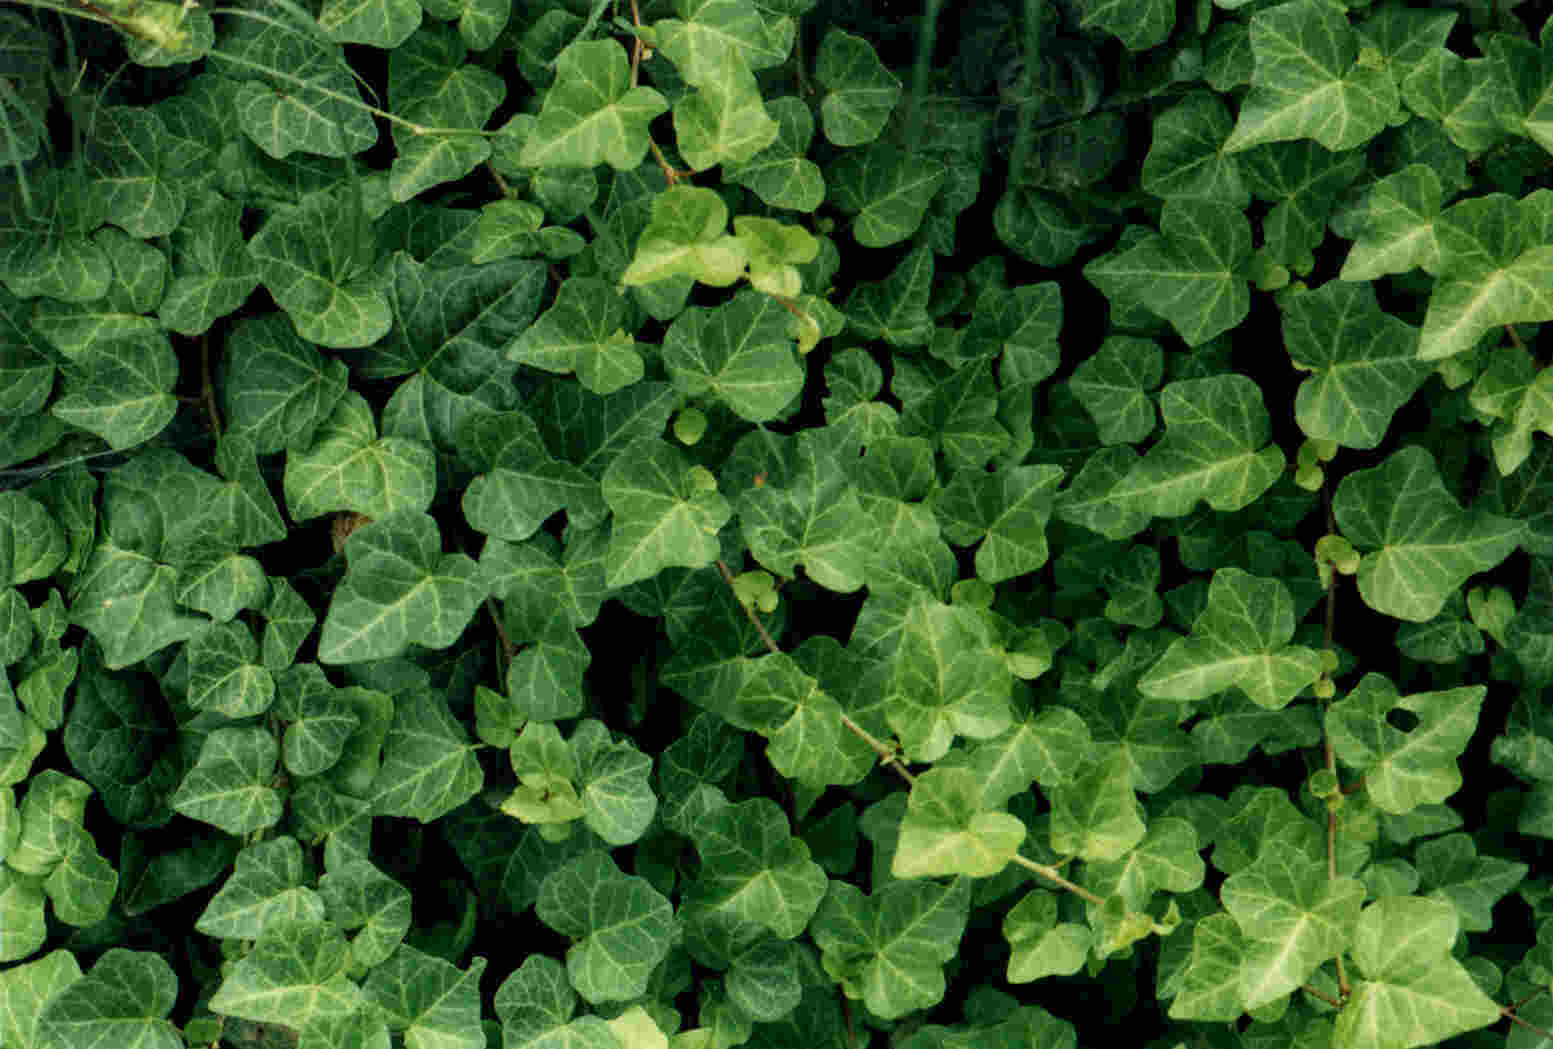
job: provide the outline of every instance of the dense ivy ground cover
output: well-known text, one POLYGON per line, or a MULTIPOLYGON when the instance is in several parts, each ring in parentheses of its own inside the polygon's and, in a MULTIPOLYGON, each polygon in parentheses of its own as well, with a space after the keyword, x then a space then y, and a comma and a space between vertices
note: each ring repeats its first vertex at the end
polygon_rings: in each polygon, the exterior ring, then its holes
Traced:
POLYGON ((216 1044, 314 1049, 1068 1049, 1085 1044, 1393 1049, 1440 1044, 1553 1047, 1553 701, 1553 370, 1539 324, 1553 319, 1553 23, 1536 4, 1309 0, 978 0, 956 5, 775 0, 247 0, 227 9, 141 0, 49 0, 0 12, 0 1048, 165 1049, 216 1044))

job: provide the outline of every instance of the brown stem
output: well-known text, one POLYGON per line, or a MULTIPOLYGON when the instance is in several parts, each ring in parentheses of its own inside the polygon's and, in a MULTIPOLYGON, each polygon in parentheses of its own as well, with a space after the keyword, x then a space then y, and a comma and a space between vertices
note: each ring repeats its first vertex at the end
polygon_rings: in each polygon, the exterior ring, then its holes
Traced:
MULTIPOLYGON (((1330 584, 1327 588, 1325 603, 1324 651, 1331 652, 1334 646, 1335 626, 1335 600, 1341 574, 1333 570, 1330 576, 1330 584)), ((1337 880, 1336 855, 1337 818, 1335 809, 1329 806, 1327 813, 1327 865, 1329 881, 1337 880)), ((1325 767, 1336 783, 1337 779, 1334 748, 1323 717, 1322 722, 1322 732, 1325 767)), ((1328 534, 1336 534, 1336 524, 1331 505, 1330 487, 1323 484, 1322 491, 1328 534)), ((1340 995, 1346 1000, 1350 992, 1342 957, 1340 952, 1336 958, 1336 973, 1340 995)))
POLYGON ((208 332, 200 337, 201 380, 203 404, 209 418, 212 433, 219 438, 222 431, 222 423, 218 410, 211 376, 208 332))
POLYGON ((1337 1008, 1342 1008, 1343 1003, 1322 991, 1307 984, 1303 984, 1302 989, 1309 994, 1322 1000, 1337 1008))

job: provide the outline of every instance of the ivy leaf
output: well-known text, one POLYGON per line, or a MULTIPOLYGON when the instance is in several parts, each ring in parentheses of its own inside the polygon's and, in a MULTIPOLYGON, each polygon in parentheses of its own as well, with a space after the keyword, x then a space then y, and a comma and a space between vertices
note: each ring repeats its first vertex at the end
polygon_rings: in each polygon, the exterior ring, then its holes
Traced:
POLYGON ((745 163, 772 143, 778 135, 778 124, 767 113, 753 72, 743 57, 742 50, 730 43, 725 45, 724 53, 696 79, 687 78, 696 90, 683 96, 674 106, 673 116, 678 148, 693 170, 700 171, 721 163, 745 163))
POLYGON ((1312 137, 1330 151, 1339 152, 1357 147, 1380 133, 1400 107, 1399 91, 1390 73, 1358 62, 1359 43, 1345 11, 1322 0, 1295 0, 1253 14, 1250 25, 1250 44, 1256 62, 1251 91, 1244 100, 1233 132, 1222 148, 1230 154, 1264 143, 1312 137))
POLYGON ((1019 818, 1008 813, 982 811, 981 786, 970 769, 935 768, 920 775, 911 789, 891 872, 897 878, 919 878, 961 874, 979 878, 997 875, 1015 855, 1028 829, 1019 818))
POLYGON ((1254 865, 1237 872, 1227 879, 1219 892, 1226 909, 1238 924, 1247 941, 1240 967, 1240 998, 1246 1012, 1284 998, 1306 981, 1320 964, 1344 951, 1366 895, 1365 885, 1353 878, 1327 879, 1324 863, 1298 855, 1265 850, 1254 865))
POLYGON ((113 670, 124 668, 173 643, 189 639, 207 621, 178 612, 174 595, 176 574, 174 568, 114 544, 110 539, 98 543, 77 581, 71 607, 71 621, 87 630, 102 647, 106 666, 113 670))
POLYGON ((464 554, 441 554, 441 539, 434 519, 415 510, 402 510, 376 520, 354 532, 346 544, 347 574, 333 595, 319 639, 319 660, 328 663, 352 663, 394 657, 412 643, 435 649, 447 648, 462 634, 487 591, 476 563, 464 554))
POLYGON ((606 584, 614 588, 654 576, 664 568, 677 565, 692 568, 708 565, 718 556, 717 533, 733 514, 727 500, 716 491, 716 480, 702 468, 693 468, 682 452, 658 438, 642 439, 623 451, 611 464, 603 477, 603 494, 615 516, 607 560, 606 584))
POLYGON ((930 155, 913 155, 881 141, 856 152, 843 152, 827 171, 833 202, 842 210, 857 215, 852 224, 853 234, 859 244, 868 247, 884 247, 906 240, 921 227, 926 210, 948 175, 948 168, 930 155))
POLYGON ((535 911, 546 925, 575 941, 567 952, 567 968, 573 987, 591 1004, 636 999, 644 993, 652 970, 668 953, 676 923, 672 905, 643 878, 623 874, 604 850, 591 850, 555 870, 543 879, 535 911))
POLYGON ((281 795, 271 784, 276 771, 279 747, 272 735, 261 726, 219 728, 206 737, 195 766, 188 773, 170 800, 174 810, 193 819, 214 825, 229 834, 240 835, 274 825, 282 816, 284 805, 281 795))
POLYGON ((194 709, 218 711, 234 721, 256 716, 268 710, 275 696, 275 683, 268 669, 260 665, 259 647, 248 627, 240 622, 212 623, 192 639, 186 649, 189 663, 189 703, 194 709))
POLYGON ((365 794, 372 803, 374 816, 401 816, 429 823, 439 819, 471 798, 481 787, 484 775, 463 727, 451 716, 443 699, 429 692, 412 691, 394 697, 392 724, 387 733, 383 761, 365 794))
MULTIPOLYGON (((389 59, 389 92, 394 108, 408 120, 433 127, 479 131, 505 98, 506 84, 498 74, 466 61, 468 47, 451 26, 425 26, 392 52, 389 59)), ((397 202, 408 201, 425 190, 463 177, 491 156, 491 143, 486 136, 473 133, 418 133, 400 125, 393 130, 398 153, 389 169, 390 197, 397 202)))
POLYGON ((229 335, 227 345, 228 371, 223 387, 224 413, 231 427, 251 437, 257 454, 267 454, 293 447, 302 449, 311 445, 317 429, 324 424, 347 391, 347 370, 343 362, 326 360, 311 344, 300 338, 280 314, 273 312, 239 320, 229 335))
POLYGON ((786 815, 769 798, 754 798, 737 804, 717 804, 696 820, 694 840, 703 865, 697 877, 688 885, 678 914, 697 937, 728 940, 736 949, 753 943, 764 931, 786 940, 798 937, 809 924, 826 892, 828 881, 824 870, 811 859, 810 850, 803 839, 792 835, 786 815))
POLYGON ((766 754, 778 771, 805 784, 820 787, 838 783, 857 783, 873 765, 875 754, 842 723, 845 714, 838 700, 822 688, 820 682, 786 653, 775 653, 755 659, 747 668, 731 702, 723 700, 715 707, 736 727, 761 733, 771 742, 766 754))
POLYGON ((396 951, 411 927, 411 893, 367 860, 356 859, 334 866, 318 880, 318 894, 326 902, 330 918, 343 929, 360 929, 351 942, 353 961, 364 966, 377 966, 396 951))
POLYGON ((1070 922, 1058 923, 1058 899, 1053 893, 1032 889, 1004 917, 1002 931, 1011 948, 1006 977, 1010 983, 1028 983, 1049 975, 1073 975, 1079 971, 1090 954, 1094 938, 1092 930, 1086 925, 1070 922))
POLYGON ((292 836, 283 836, 248 846, 238 853, 233 871, 196 921, 195 928, 206 935, 222 939, 259 939, 271 923, 289 920, 324 921, 325 902, 314 889, 304 884, 306 874, 300 843, 292 836))
POLYGON ((625 326, 628 318, 627 303, 606 281, 589 277, 571 277, 562 283, 550 308, 505 349, 508 359, 556 373, 575 372, 584 388, 603 396, 638 382, 644 375, 644 362, 625 326))
POLYGON ((1427 362, 1417 359, 1417 330, 1379 308, 1372 285, 1331 280, 1316 290, 1284 299, 1284 341, 1296 369, 1315 373, 1302 384, 1295 402, 1296 419, 1307 437, 1362 449, 1378 447, 1397 409, 1407 402, 1433 371, 1427 362))
POLYGON ((415 0, 326 0, 316 18, 319 26, 334 42, 367 44, 384 49, 397 49, 421 25, 421 5, 415 0))
POLYGON ((803 373, 787 330, 788 315, 770 296, 743 290, 728 302, 713 309, 691 307, 679 315, 664 337, 663 358, 678 389, 693 397, 710 394, 720 399, 740 417, 757 423, 774 420, 802 389, 803 373))
POLYGON ((312 444, 304 450, 292 449, 287 455, 283 489, 292 517, 300 522, 333 511, 350 511, 377 519, 395 513, 428 510, 435 492, 436 466, 434 451, 423 442, 403 437, 378 437, 370 406, 362 395, 351 390, 338 400, 332 413, 316 431, 312 444))
POLYGON ((1288 644, 1295 632, 1293 600, 1281 580, 1256 577, 1235 567, 1216 571, 1209 587, 1207 605, 1194 622, 1189 638, 1178 638, 1137 684, 1146 695, 1180 701, 1200 700, 1236 686, 1262 708, 1280 709, 1321 674, 1320 653, 1304 646, 1288 644))
POLYGON ((576 760, 578 792, 586 826, 611 846, 629 844, 639 840, 650 824, 657 807, 657 799, 648 783, 652 768, 652 759, 627 741, 612 742, 603 723, 593 719, 586 719, 568 741, 576 760))
POLYGON ((336 349, 368 346, 388 333, 393 323, 384 270, 365 255, 372 247, 357 245, 359 200, 341 200, 342 193, 322 192, 306 195, 297 206, 274 213, 249 243, 249 251, 257 267, 261 280, 305 340, 336 349))
POLYGON ((767 101, 765 110, 778 125, 777 137, 763 149, 744 162, 723 164, 723 173, 727 180, 747 187, 769 206, 804 212, 816 211, 825 195, 825 180, 819 167, 806 156, 814 133, 814 117, 808 106, 796 97, 787 96, 767 101))
POLYGON ((242 204, 209 191, 192 202, 184 222, 173 231, 173 277, 158 307, 158 315, 165 326, 187 336, 205 333, 216 319, 230 314, 241 306, 260 281, 259 273, 249 253, 240 228, 242 204))
POLYGON ((1109 862, 1119 860, 1143 840, 1146 828, 1139 814, 1140 806, 1134 793, 1128 755, 1118 748, 1102 759, 1093 762, 1070 782, 1052 789, 1051 847, 1062 855, 1076 855, 1088 861, 1109 862))
POLYGON ((1487 932, 1492 926, 1491 908, 1524 879, 1529 870, 1528 865, 1492 856, 1480 856, 1473 838, 1464 833, 1453 833, 1419 844, 1415 856, 1421 886, 1428 889, 1431 897, 1447 899, 1455 907, 1461 928, 1470 932, 1487 932))
POLYGON ((487 1043, 480 1022, 479 980, 486 966, 486 958, 476 956, 464 971, 441 958, 422 952, 407 944, 400 944, 387 959, 373 968, 362 987, 363 998, 381 1010, 391 1032, 402 1033, 407 1049, 484 1049, 487 1043))
POLYGON ((857 146, 872 142, 878 137, 902 93, 900 80, 882 64, 872 46, 866 39, 832 27, 826 34, 816 60, 815 79, 827 89, 820 108, 826 138, 837 147, 857 146))
MULTIPOLYGON (((40 1028, 45 1008, 68 988, 82 979, 80 967, 73 955, 61 947, 33 960, 9 966, 0 976, 0 1017, 0 1036, 7 1038, 7 1043, 30 1049, 44 1045, 40 1028)), ((5 937, 0 937, 0 953, 7 957, 14 955, 6 949, 5 937)))
POLYGON ((1391 454, 1380 466, 1347 474, 1339 484, 1332 509, 1343 536, 1364 553, 1358 572, 1358 588, 1366 604, 1378 612, 1412 622, 1425 622, 1440 613, 1448 596, 1472 574, 1493 568, 1514 550, 1525 534, 1522 522, 1478 510, 1464 511, 1446 489, 1429 450, 1411 445, 1391 454))
POLYGON ((1161 409, 1167 432, 1106 495, 1125 509, 1154 516, 1180 517, 1204 500, 1214 509, 1226 513, 1250 505, 1273 485, 1284 469, 1286 459, 1278 445, 1267 445, 1271 426, 1259 386, 1243 375, 1230 374, 1170 383, 1161 394, 1161 409))
POLYGON ((977 578, 995 584, 1035 571, 1045 564, 1048 554, 1045 532, 1055 491, 1064 474, 1060 466, 1044 465, 1014 467, 991 474, 975 471, 960 471, 933 501, 933 508, 948 541, 963 547, 980 541, 975 560, 977 578))
POLYGON ((1439 270, 1439 248, 1434 229, 1444 197, 1444 189, 1437 173, 1426 164, 1413 164, 1374 183, 1367 192, 1354 217, 1360 224, 1339 277, 1344 281, 1371 281, 1386 274, 1407 272, 1417 267, 1433 275, 1439 270))
POLYGON ((123 449, 152 440, 172 421, 178 406, 172 391, 178 376, 178 362, 165 335, 146 333, 96 344, 76 358, 64 371, 63 391, 50 409, 54 417, 102 437, 113 449, 123 449))
POLYGON ((918 880, 893 882, 869 896, 849 883, 833 879, 809 929, 822 951, 826 971, 838 975, 848 996, 861 998, 872 1012, 889 1021, 939 1002, 945 991, 943 964, 954 957, 969 916, 971 880, 959 877, 947 884, 918 880))
POLYGON ((166 1017, 172 1011, 177 993, 177 977, 169 964, 156 953, 113 948, 105 952, 87 973, 59 989, 38 1014, 37 1035, 44 1044, 106 1044, 132 1046, 136 1049, 178 1049, 184 1044, 177 1029, 166 1017))
POLYGON ((994 739, 1013 723, 1009 700, 1012 677, 1005 661, 990 645, 985 620, 972 609, 919 599, 904 613, 884 715, 913 761, 936 761, 946 753, 956 734, 975 739, 994 739))
POLYGON ((634 169, 642 161, 649 144, 648 124, 670 107, 662 95, 652 88, 631 85, 629 63, 623 47, 612 39, 571 43, 554 60, 556 79, 545 94, 543 106, 518 158, 521 165, 533 167, 593 167, 604 162, 621 171, 634 169))
POLYGON ((1168 322, 1190 346, 1197 346, 1237 326, 1246 316, 1251 306, 1247 272, 1252 256, 1251 229, 1242 211, 1220 201, 1186 197, 1167 200, 1160 217, 1160 234, 1147 232, 1138 240, 1088 264, 1082 272, 1115 304, 1135 299, 1168 322))
POLYGON ((1406 896, 1385 896, 1366 906, 1354 929, 1352 957, 1363 977, 1355 981, 1352 996, 1336 1019, 1332 1039, 1333 1049, 1406 1049, 1434 1044, 1457 1035, 1499 1021, 1500 1007, 1482 991, 1468 970, 1450 954, 1459 930, 1453 907, 1445 901, 1406 896))
POLYGON ((1095 354, 1078 366, 1069 382, 1074 394, 1097 424, 1103 445, 1141 442, 1151 435, 1157 423, 1157 411, 1147 392, 1160 384, 1163 374, 1164 355, 1155 341, 1128 336, 1113 336, 1106 339, 1095 354))
POLYGON ((347 974, 351 951, 338 927, 327 921, 284 920, 271 923, 251 951, 229 969, 208 1005, 214 1013, 299 1029, 332 1014, 349 1014, 364 1004, 360 990, 347 974))
POLYGON ((1364 790, 1377 807, 1395 815, 1405 815, 1420 806, 1443 802, 1460 788, 1462 779, 1456 763, 1477 725, 1479 711, 1487 690, 1481 685, 1401 696, 1386 676, 1368 672, 1349 694, 1329 706, 1325 722, 1337 757, 1346 765, 1364 775, 1364 790), (1418 723, 1408 732, 1392 726, 1387 716, 1395 709, 1415 714, 1418 723))

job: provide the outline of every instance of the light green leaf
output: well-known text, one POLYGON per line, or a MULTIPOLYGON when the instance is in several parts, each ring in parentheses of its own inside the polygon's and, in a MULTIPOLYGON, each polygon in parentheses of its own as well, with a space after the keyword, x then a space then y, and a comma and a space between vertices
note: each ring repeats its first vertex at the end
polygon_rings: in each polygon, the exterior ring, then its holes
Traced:
POLYGON ((695 90, 682 96, 674 106, 673 116, 678 148, 693 170, 700 171, 721 163, 737 164, 747 162, 773 142, 778 135, 778 125, 766 111, 754 74, 738 48, 728 43, 719 59, 705 70, 705 75, 693 81, 695 90))
POLYGON ((1477 510, 1464 511, 1446 489, 1429 451, 1410 445, 1390 455, 1380 466, 1347 474, 1340 483, 1331 507, 1344 537, 1364 554, 1358 570, 1358 588, 1366 604, 1377 612, 1414 622, 1426 622, 1440 612, 1449 596, 1473 574, 1493 568, 1512 552, 1524 536, 1522 522, 1477 510))
POLYGON ((1315 373, 1301 385, 1295 404, 1296 418, 1307 437, 1362 449, 1379 446, 1397 409, 1407 402, 1433 371, 1427 362, 1417 359, 1417 330, 1379 308, 1371 285, 1329 281, 1317 290, 1283 299, 1285 345, 1296 368, 1315 373))
POLYGON ((985 620, 973 609, 917 599, 904 614, 883 715, 900 738, 907 754, 913 761, 935 761, 944 756, 956 735, 982 740, 995 738, 1007 730, 1013 720, 1009 702, 1012 676, 1002 656, 990 644, 985 620))
POLYGON ((1027 832, 1023 821, 1007 812, 982 811, 981 788, 974 773, 968 769, 935 768, 918 776, 911 789, 891 872, 897 878, 920 878, 962 874, 979 878, 996 876, 1016 854, 1027 832))
POLYGON ((382 764, 364 795, 373 805, 374 816, 402 816, 430 824, 476 795, 483 782, 482 769, 464 729, 449 713, 445 699, 433 693, 416 691, 395 696, 392 725, 388 731, 382 764))
POLYGON ((411 893, 367 860, 355 859, 332 868, 319 879, 319 894, 326 903, 331 920, 344 929, 361 929, 351 941, 352 958, 355 963, 368 967, 377 966, 391 955, 402 943, 411 926, 411 893))
POLYGON ((785 96, 767 101, 765 110, 778 124, 778 136, 765 148, 743 163, 723 164, 723 175, 727 181, 747 187, 769 206, 804 212, 817 210, 825 195, 825 182, 819 167, 807 155, 814 132, 814 117, 808 106, 796 97, 785 96))
POLYGON ((1481 990, 1467 969, 1449 953, 1459 931, 1454 910, 1447 902, 1416 897, 1386 896, 1366 906, 1354 929, 1353 958, 1363 977, 1355 981, 1352 997, 1338 1015, 1332 1037, 1333 1049, 1409 1049, 1431 1045, 1500 1020, 1500 1007, 1481 990))
POLYGON ((1073 975, 1082 968, 1091 951, 1095 935, 1088 926, 1070 922, 1057 923, 1058 910, 1057 897, 1050 892, 1038 889, 1029 892, 1003 917, 1002 932, 1011 949, 1006 975, 1009 983, 1029 983, 1049 975, 1073 975))
POLYGON ((571 277, 562 283, 550 308, 506 347, 508 359, 556 373, 575 372, 582 385, 595 394, 607 395, 639 381, 644 373, 644 362, 634 339, 625 329, 628 317, 626 301, 606 281, 590 277, 571 277))
POLYGON ((964 547, 980 541, 975 560, 977 578, 994 585, 1035 571, 1047 562, 1048 550, 1045 531, 1056 489, 1063 477, 1062 467, 1050 465, 1017 466, 991 474, 980 471, 958 471, 948 486, 936 493, 931 505, 948 542, 964 547))
POLYGON ((359 200, 348 198, 349 188, 342 192, 317 192, 304 197, 297 206, 273 213, 248 246, 257 267, 261 280, 305 340, 333 348, 367 347, 388 333, 394 320, 386 292, 387 276, 372 254, 374 245, 369 235, 363 235, 359 200))
POLYGON ((271 924, 292 920, 322 922, 325 916, 324 900, 314 889, 305 885, 306 875, 301 847, 295 837, 283 836, 248 846, 237 855, 233 871, 196 921, 195 928, 206 935, 222 939, 259 939, 271 924))
POLYGON ((856 590, 864 583, 868 554, 864 533, 866 518, 833 445, 820 433, 801 433, 788 445, 789 469, 786 484, 771 483, 746 489, 738 504, 742 532, 753 556, 768 570, 784 577, 793 577, 801 560, 808 576, 828 590, 846 594, 856 590))
POLYGON ((138 553, 115 545, 111 539, 99 542, 78 579, 71 605, 71 622, 85 628, 102 647, 107 669, 117 670, 134 663, 172 643, 190 639, 207 620, 180 614, 175 607, 175 570, 138 553))
POLYGON ((609 844, 615 846, 635 843, 647 829, 657 808, 657 799, 649 784, 653 760, 627 741, 612 742, 605 724, 595 719, 586 719, 568 741, 577 761, 577 786, 586 826, 609 844))
POLYGON ((403 1034, 405 1049, 485 1049, 486 1039, 480 1024, 479 981, 487 963, 484 957, 474 957, 464 971, 443 959, 401 943, 387 959, 373 968, 362 987, 363 997, 383 1012, 390 1031, 403 1034))
POLYGON ((338 928, 330 922, 279 920, 272 922, 250 952, 236 962, 226 974, 208 1006, 215 1013, 299 1029, 320 1018, 336 1013, 350 1013, 364 1004, 360 989, 346 975, 352 952, 338 928))
POLYGON ((1118 860, 1144 839, 1145 827, 1133 788, 1129 759, 1125 751, 1118 748, 1102 759, 1094 762, 1070 782, 1052 789, 1051 847, 1061 855, 1076 855, 1085 860, 1105 862, 1118 860))
MULTIPOLYGON (((7 1046, 15 1046, 19 1049, 43 1049, 40 1022, 46 1006, 68 987, 83 978, 79 965, 70 951, 60 948, 29 962, 10 966, 0 973, 0 1036, 7 1046)), ((0 934, 0 957, 13 958, 13 954, 7 951, 6 937, 0 934)), ((4 892, 0 889, 0 908, 4 908, 4 892)), ((0 872, 0 882, 8 876, 0 872)), ((6 925, 7 932, 13 931, 13 927, 6 925)), ((40 899, 39 922, 42 917, 40 899)))
POLYGON ((1366 894, 1365 885, 1353 878, 1327 879, 1324 863, 1295 854, 1268 850, 1250 867, 1237 872, 1225 881, 1219 893, 1226 909, 1237 922, 1246 941, 1240 968, 1240 997, 1247 1012, 1284 998, 1303 984, 1320 964, 1345 950, 1366 894))
POLYGON ((367 44, 384 49, 396 49, 421 25, 421 5, 415 0, 326 0, 316 18, 319 26, 334 42, 367 44))
POLYGON ((591 1004, 635 999, 644 993, 653 968, 668 954, 675 926, 674 907, 643 878, 623 874, 605 851, 592 849, 544 877, 535 910, 544 924, 575 941, 567 952, 567 968, 573 987, 591 1004))
POLYGON ((1371 186, 1352 218, 1359 224, 1339 277, 1344 281, 1371 281, 1390 273, 1405 273, 1417 267, 1432 275, 1439 270, 1439 248, 1434 226, 1440 214, 1444 191, 1438 174, 1426 164, 1413 164, 1378 181, 1371 186))
POLYGON ((458 639, 487 593, 476 563, 463 554, 441 554, 441 539, 434 519, 418 511, 402 509, 355 531, 346 544, 347 575, 333 595, 319 642, 319 659, 328 663, 348 663, 393 657, 412 643, 435 649, 446 648, 458 639))
POLYGON ((1462 778, 1456 762, 1476 728, 1486 686, 1478 685, 1400 696, 1388 677, 1369 672, 1350 693, 1330 705, 1325 722, 1338 760, 1364 776, 1364 790, 1377 807, 1395 815, 1405 815, 1419 806, 1440 803, 1461 788, 1462 778), (1407 732, 1393 726, 1387 717, 1395 708, 1416 715, 1417 723, 1407 732))
POLYGON ((659 194, 652 201, 651 218, 638 239, 635 254, 621 279, 626 286, 639 286, 683 274, 719 288, 730 285, 740 278, 748 261, 744 241, 727 233, 728 207, 717 193, 709 189, 679 184, 659 194))

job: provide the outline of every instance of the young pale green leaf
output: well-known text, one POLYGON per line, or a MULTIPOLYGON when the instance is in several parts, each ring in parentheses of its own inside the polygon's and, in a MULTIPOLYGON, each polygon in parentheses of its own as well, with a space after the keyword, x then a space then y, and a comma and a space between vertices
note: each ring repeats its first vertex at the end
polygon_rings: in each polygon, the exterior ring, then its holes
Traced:
POLYGON ((554 60, 556 79, 545 94, 543 107, 517 161, 522 165, 536 167, 591 167, 607 162, 617 170, 634 170, 646 153, 650 140, 647 126, 654 118, 667 111, 670 105, 658 91, 641 85, 632 86, 629 64, 622 46, 613 40, 578 41, 565 48, 554 60))
POLYGON ((573 988, 591 1004, 635 999, 644 993, 653 968, 669 953, 676 922, 672 905, 643 878, 623 874, 605 851, 592 849, 544 877, 535 911, 546 925, 575 941, 567 952, 567 969, 573 988))
POLYGON ((1330 705, 1327 715, 1327 731, 1338 759, 1364 776, 1365 793, 1379 808, 1396 815, 1405 815, 1419 806, 1440 803, 1460 789, 1462 780, 1457 761, 1476 727, 1486 688, 1482 685, 1400 695, 1388 677, 1369 672, 1348 695, 1330 705), (1391 725, 1386 717, 1395 708, 1415 714, 1419 722, 1407 733, 1391 725))
POLYGON ((982 811, 980 785, 970 769, 936 768, 920 775, 911 789, 891 872, 898 878, 919 878, 963 874, 977 879, 998 874, 1015 855, 1027 832, 1024 822, 1006 812, 982 811))
POLYGON ((1353 958, 1363 978, 1356 979, 1352 997, 1337 1016, 1332 1037, 1333 1049, 1411 1049, 1432 1044, 1499 1021, 1501 1008, 1481 990, 1467 969, 1450 952, 1459 932, 1454 910, 1448 902, 1412 896, 1386 896, 1371 903, 1359 917, 1353 933, 1353 958))
POLYGON ((1364 553, 1358 572, 1358 588, 1366 604, 1378 612, 1412 622, 1425 622, 1439 613, 1448 598, 1470 575, 1493 568, 1513 552, 1525 535, 1522 522, 1480 510, 1464 511, 1444 486, 1430 451, 1412 444, 1392 454, 1377 467, 1350 472, 1341 480, 1331 506, 1343 536, 1364 553))
POLYGON ((1003 916, 1002 932, 1011 949, 1006 975, 1010 983, 1028 983, 1050 975, 1073 975, 1083 967, 1093 945, 1093 932, 1088 926, 1070 922, 1058 922, 1058 899, 1051 891, 1035 889, 1029 892, 1003 916))
POLYGON ((678 148, 693 170, 701 171, 721 163, 737 164, 747 162, 773 142, 778 134, 778 124, 766 111, 754 74, 742 54, 742 50, 729 42, 716 62, 708 64, 703 75, 692 81, 696 90, 682 96, 674 106, 673 116, 678 148))
POLYGON ((1141 679, 1138 687, 1149 696, 1182 701, 1200 700, 1236 686, 1260 706, 1274 710, 1284 706, 1321 674, 1319 653, 1304 646, 1288 644, 1294 635, 1295 619, 1292 599, 1281 580, 1256 577, 1234 567, 1216 571, 1208 592, 1207 606, 1194 622, 1191 637, 1177 639, 1141 679))
POLYGON ((895 1019, 940 1001, 945 989, 943 964, 954 957, 969 916, 971 879, 957 877, 947 884, 927 881, 897 881, 870 895, 847 882, 832 880, 809 931, 823 952, 826 971, 838 975, 847 994, 862 998, 870 1010, 884 1019, 895 1019))

